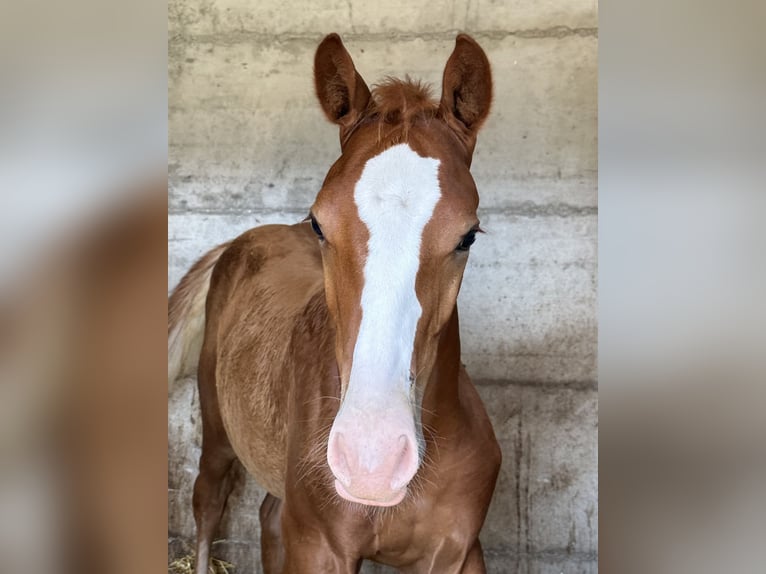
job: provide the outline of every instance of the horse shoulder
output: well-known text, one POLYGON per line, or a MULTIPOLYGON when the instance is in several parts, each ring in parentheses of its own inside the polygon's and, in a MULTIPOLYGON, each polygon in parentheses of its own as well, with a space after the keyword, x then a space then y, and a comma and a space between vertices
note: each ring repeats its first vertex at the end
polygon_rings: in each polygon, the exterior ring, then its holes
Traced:
POLYGON ((305 225, 271 225, 255 228, 239 236, 222 255, 213 273, 207 310, 213 331, 207 334, 215 338, 216 358, 216 382, 222 418, 231 443, 238 457, 259 483, 278 497, 282 494, 284 479, 288 405, 291 385, 292 360, 290 345, 296 322, 321 286, 321 258, 317 267, 316 241, 302 231, 305 225))

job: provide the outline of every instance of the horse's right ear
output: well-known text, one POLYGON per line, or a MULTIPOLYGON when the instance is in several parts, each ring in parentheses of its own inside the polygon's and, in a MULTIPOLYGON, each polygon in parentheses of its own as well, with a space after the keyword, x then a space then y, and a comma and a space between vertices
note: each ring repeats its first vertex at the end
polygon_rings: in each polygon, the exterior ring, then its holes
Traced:
POLYGON ((314 68, 314 76, 316 93, 322 108, 329 120, 341 126, 341 137, 343 140, 343 132, 352 126, 359 118, 369 103, 370 91, 363 79, 356 70, 350 55, 345 48, 339 36, 334 33, 325 37, 318 47, 315 55, 314 68))

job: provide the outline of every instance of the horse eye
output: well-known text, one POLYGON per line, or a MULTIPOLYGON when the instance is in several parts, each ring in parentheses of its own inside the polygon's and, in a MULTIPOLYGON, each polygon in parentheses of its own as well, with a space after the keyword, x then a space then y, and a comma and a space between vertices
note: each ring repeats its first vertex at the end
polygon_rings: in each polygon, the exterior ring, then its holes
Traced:
POLYGON ((476 230, 471 230, 464 236, 456 248, 456 251, 468 251, 471 245, 475 242, 476 236, 476 230))
POLYGON ((312 228, 312 229, 319 239, 323 241, 324 237, 321 228, 313 215, 310 215, 310 220, 312 228))

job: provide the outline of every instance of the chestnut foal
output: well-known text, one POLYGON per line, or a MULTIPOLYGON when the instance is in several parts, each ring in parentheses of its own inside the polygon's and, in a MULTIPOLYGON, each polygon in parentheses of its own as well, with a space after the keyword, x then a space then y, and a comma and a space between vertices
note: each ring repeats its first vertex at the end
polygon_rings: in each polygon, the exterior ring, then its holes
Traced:
POLYGON ((424 85, 390 79, 370 92, 337 34, 323 39, 315 55, 315 88, 327 118, 340 126, 341 156, 330 169, 307 219, 293 226, 272 225, 256 228, 206 254, 180 282, 169 302, 169 380, 197 366, 203 430, 200 472, 194 487, 194 509, 198 532, 196 574, 206 574, 211 542, 231 487, 230 469, 237 458, 268 492, 261 508, 262 556, 265 573, 359 572, 363 558, 381 562, 410 573, 485 573, 479 538, 502 458, 483 404, 461 363, 456 300, 470 247, 478 231, 476 187, 469 170, 477 133, 488 113, 492 93, 489 61, 474 39, 461 34, 445 67, 441 100, 433 101, 424 85))

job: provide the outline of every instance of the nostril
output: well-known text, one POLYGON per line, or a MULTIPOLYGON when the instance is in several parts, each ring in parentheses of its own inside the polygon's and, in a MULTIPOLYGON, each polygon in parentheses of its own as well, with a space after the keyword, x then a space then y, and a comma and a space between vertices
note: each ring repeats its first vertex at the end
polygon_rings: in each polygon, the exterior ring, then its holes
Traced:
POLYGON ((398 453, 391 482, 391 488, 395 490, 400 489, 408 484, 417 470, 417 459, 415 455, 415 451, 406 435, 401 435, 397 442, 398 453))
POLYGON ((328 462, 331 470, 337 479, 346 486, 350 486, 350 469, 342 433, 335 433, 332 437, 328 449, 328 462))

